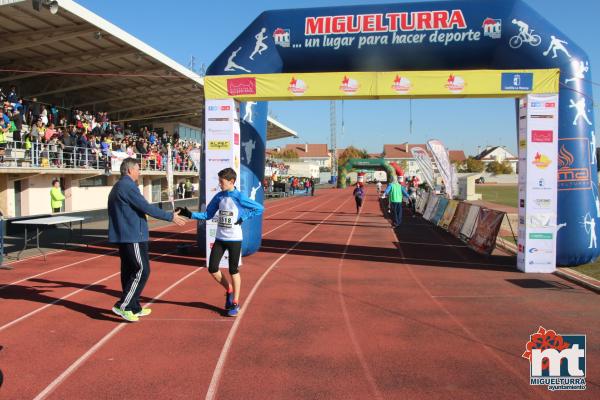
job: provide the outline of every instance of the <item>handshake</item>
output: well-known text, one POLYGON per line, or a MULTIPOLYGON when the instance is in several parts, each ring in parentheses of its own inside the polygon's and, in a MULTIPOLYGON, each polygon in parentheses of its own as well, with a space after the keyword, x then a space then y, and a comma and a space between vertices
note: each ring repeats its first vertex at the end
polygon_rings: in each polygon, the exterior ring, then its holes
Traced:
POLYGON ((191 211, 186 207, 180 208, 182 207, 177 207, 176 209, 175 207, 174 213, 184 217, 191 219, 192 215, 191 211))

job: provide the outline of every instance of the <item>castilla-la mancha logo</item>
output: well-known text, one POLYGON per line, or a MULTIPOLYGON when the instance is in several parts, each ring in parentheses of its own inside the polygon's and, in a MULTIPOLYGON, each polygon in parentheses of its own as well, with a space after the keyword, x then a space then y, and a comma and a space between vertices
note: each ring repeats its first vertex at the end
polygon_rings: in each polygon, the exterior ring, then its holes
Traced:
POLYGON ((392 88, 396 93, 401 94, 405 94, 409 92, 412 86, 411 82, 408 78, 399 76, 400 75, 396 75, 395 79, 393 81, 392 88))
POLYGON ((530 363, 530 385, 546 385, 550 391, 563 390, 586 390, 586 336, 579 334, 558 334, 553 330, 547 330, 540 326, 537 332, 530 335, 530 339, 526 344, 526 350, 521 357, 528 359, 530 363))
POLYGON ((339 85, 339 90, 347 94, 352 95, 356 93, 359 90, 360 86, 358 82, 354 79, 352 79, 345 75, 340 86, 339 85))
POLYGON ((308 88, 306 84, 303 80, 292 77, 290 82, 288 86, 288 91, 291 93, 296 96, 301 96, 305 93, 308 88))
POLYGON ((458 93, 462 92, 465 88, 466 85, 464 80, 462 77, 451 74, 448 78, 446 83, 445 86, 450 92, 454 93, 458 93))

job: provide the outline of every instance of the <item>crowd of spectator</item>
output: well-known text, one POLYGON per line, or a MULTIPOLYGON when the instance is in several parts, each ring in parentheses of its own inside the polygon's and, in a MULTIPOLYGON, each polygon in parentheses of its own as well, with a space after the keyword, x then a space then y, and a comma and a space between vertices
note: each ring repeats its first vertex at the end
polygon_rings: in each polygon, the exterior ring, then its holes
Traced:
POLYGON ((140 159, 142 169, 165 170, 168 157, 167 144, 171 144, 172 154, 175 170, 193 170, 193 164, 188 155, 189 151, 199 146, 197 143, 180 139, 177 132, 157 131, 144 127, 134 130, 131 125, 122 126, 111 122, 107 112, 99 112, 91 113, 87 110, 68 110, 38 102, 36 98, 27 101, 17 95, 16 87, 12 86, 7 94, 0 88, 0 159, 1 164, 8 145, 12 148, 25 150, 24 158, 30 161, 32 165, 38 167, 103 168, 110 174, 111 157, 113 152, 122 152, 140 159))

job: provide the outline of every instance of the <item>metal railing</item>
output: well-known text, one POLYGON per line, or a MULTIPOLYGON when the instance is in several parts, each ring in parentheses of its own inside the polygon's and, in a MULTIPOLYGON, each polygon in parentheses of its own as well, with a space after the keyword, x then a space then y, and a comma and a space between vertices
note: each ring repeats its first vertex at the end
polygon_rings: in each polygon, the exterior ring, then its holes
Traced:
MULTIPOLYGON (((22 167, 37 168, 64 168, 73 169, 78 168, 103 170, 108 173, 112 168, 111 156, 113 151, 102 152, 101 148, 89 147, 67 146, 60 142, 52 142, 46 143, 38 142, 8 141, 0 146, 0 168, 22 167)), ((140 160, 140 169, 144 171, 166 171, 166 158, 159 154, 145 154, 133 153, 136 159, 140 160)), ((173 152, 173 170, 177 172, 198 172, 194 164, 188 156, 180 157, 173 152)))

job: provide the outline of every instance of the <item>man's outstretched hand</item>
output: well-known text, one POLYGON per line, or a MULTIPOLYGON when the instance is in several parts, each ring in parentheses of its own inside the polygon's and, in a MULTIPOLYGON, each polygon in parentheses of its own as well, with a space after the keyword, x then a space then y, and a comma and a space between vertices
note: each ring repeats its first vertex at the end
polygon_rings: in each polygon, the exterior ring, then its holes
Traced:
POLYGON ((178 211, 176 210, 173 214, 173 218, 172 222, 179 226, 184 226, 187 221, 187 219, 180 215, 180 211, 178 211))
POLYGON ((180 208, 182 207, 177 207, 175 210, 175 212, 183 217, 189 218, 191 219, 192 214, 190 210, 186 207, 180 208))

